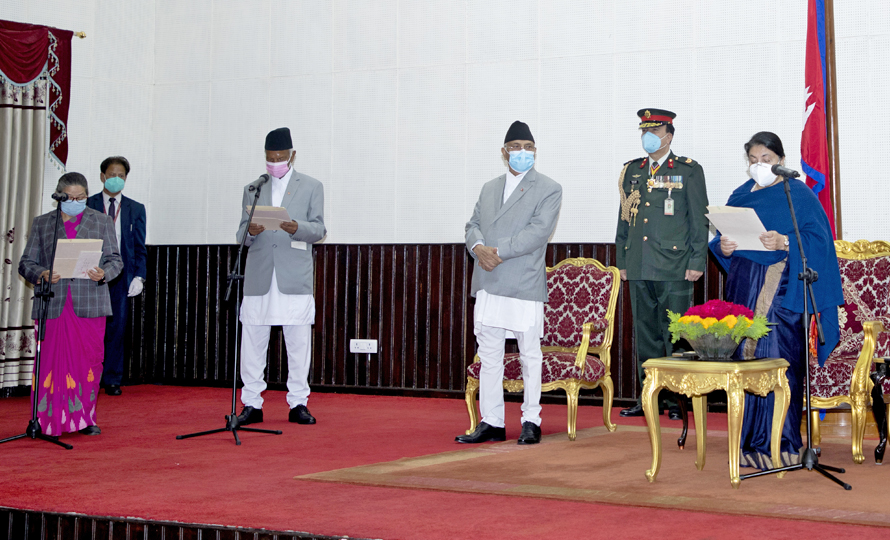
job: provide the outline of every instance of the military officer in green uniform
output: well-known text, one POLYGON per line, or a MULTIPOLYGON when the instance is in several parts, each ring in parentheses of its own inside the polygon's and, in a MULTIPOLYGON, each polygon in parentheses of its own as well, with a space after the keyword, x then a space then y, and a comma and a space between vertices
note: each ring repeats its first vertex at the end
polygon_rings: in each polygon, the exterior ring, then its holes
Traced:
MULTIPOLYGON (((708 200, 703 168, 689 157, 677 157, 670 149, 675 129, 673 123, 676 114, 662 109, 644 109, 639 111, 643 148, 648 155, 625 163, 619 179, 621 206, 616 235, 617 264, 622 278, 629 285, 636 343, 636 365, 641 385, 644 377, 642 363, 651 358, 670 356, 673 352, 668 325, 667 310, 683 313, 691 306, 694 282, 702 276, 707 264, 708 223, 705 216, 708 200)), ((680 419, 680 412, 672 395, 663 391, 661 410, 667 405, 671 419, 680 419)), ((621 411, 620 416, 644 416, 640 401, 636 405, 621 411)))

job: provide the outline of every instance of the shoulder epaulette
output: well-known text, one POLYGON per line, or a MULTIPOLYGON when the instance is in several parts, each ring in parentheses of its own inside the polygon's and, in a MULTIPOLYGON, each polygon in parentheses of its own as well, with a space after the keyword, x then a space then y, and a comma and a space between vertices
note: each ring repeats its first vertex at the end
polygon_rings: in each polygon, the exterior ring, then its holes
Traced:
POLYGON ((688 165, 692 165, 696 162, 691 158, 687 157, 679 157, 679 155, 676 159, 677 164, 678 163, 683 163, 688 165))
POLYGON ((634 162, 646 159, 645 155, 644 157, 640 157, 632 159, 624 163, 623 165, 627 165, 634 162))

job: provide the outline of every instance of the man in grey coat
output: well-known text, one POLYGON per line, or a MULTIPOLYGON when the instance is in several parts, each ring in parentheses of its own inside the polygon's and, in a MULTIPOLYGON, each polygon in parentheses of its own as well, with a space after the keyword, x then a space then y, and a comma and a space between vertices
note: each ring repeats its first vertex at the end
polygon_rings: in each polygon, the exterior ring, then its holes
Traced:
POLYGON ((466 227, 466 245, 479 266, 473 271, 471 294, 476 297, 474 316, 474 332, 477 338, 478 352, 482 365, 480 375, 480 405, 482 420, 472 434, 455 437, 458 443, 476 443, 506 440, 503 390, 504 346, 508 332, 516 338, 519 346, 524 388, 521 423, 522 431, 517 444, 532 444, 540 442, 540 407, 542 356, 540 340, 543 335, 543 303, 547 301, 545 249, 555 227, 561 206, 562 188, 558 183, 533 169, 536 152, 534 139, 527 125, 516 120, 507 132, 501 154, 510 171, 486 183, 483 187, 472 216, 466 227))
POLYGON ((248 234, 245 245, 249 248, 245 268, 244 295, 240 316, 243 325, 241 351, 242 402, 244 407, 238 418, 241 425, 263 422, 262 393, 266 388, 264 374, 271 326, 282 325, 288 359, 287 400, 290 408, 289 421, 301 424, 315 424, 316 420, 306 408, 309 394, 308 375, 311 359, 311 326, 316 318, 313 294, 314 274, 312 244, 321 240, 327 234, 323 219, 324 197, 323 186, 318 180, 295 171, 291 167, 295 156, 289 128, 280 128, 268 133, 265 143, 267 173, 245 187, 242 202, 242 216, 237 237, 239 241, 246 227, 248 234), (268 230, 261 225, 248 222, 250 207, 259 188, 258 206, 284 207, 292 221, 280 222, 280 230, 268 230))

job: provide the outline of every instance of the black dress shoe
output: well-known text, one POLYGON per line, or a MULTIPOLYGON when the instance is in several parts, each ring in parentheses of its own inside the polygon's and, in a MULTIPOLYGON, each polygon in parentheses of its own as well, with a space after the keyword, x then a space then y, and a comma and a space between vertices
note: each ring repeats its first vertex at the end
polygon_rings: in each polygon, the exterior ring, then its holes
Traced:
MULTIPOLYGON (((637 403, 635 406, 628 408, 622 409, 619 414, 620 416, 625 417, 637 417, 644 416, 644 412, 641 403, 637 403)), ((659 414, 662 414, 662 412, 659 408, 659 414)))
POLYGON ((484 422, 480 422, 472 433, 468 435, 461 435, 456 437, 455 442, 472 444, 490 441, 506 441, 506 433, 504 427, 494 427, 484 422))
POLYGON ((263 413, 262 409, 258 409, 251 406, 245 406, 242 411, 238 416, 239 425, 243 426, 246 425, 263 422, 263 413))
POLYGON ((289 422, 301 424, 316 424, 316 420, 310 413, 305 405, 299 405, 289 410, 289 422))
POLYGON ((92 425, 94 426, 89 426, 80 430, 79 429, 79 433, 86 435, 97 435, 101 434, 101 429, 96 425, 92 425))
POLYGON ((521 434, 517 442, 518 445, 535 444, 540 443, 541 435, 540 427, 531 422, 523 422, 521 434))
POLYGON ((118 396, 122 394, 122 391, 119 385, 110 385, 105 388, 105 393, 110 396, 118 396))
POLYGON ((682 418, 680 407, 676 405, 671 405, 668 410, 668 416, 670 420, 681 420, 682 418))

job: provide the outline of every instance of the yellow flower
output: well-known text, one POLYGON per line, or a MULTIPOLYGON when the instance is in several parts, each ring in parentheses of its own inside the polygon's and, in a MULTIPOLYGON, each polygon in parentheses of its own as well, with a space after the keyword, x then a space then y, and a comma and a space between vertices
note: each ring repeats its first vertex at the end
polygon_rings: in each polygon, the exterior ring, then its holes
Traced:
POLYGON ((702 326, 706 329, 707 329, 712 325, 718 322, 716 318, 712 317, 708 317, 701 320, 701 322, 702 326))
POLYGON ((725 324, 730 328, 734 328, 737 322, 738 322, 738 318, 736 316, 732 315, 728 315, 723 318, 719 321, 725 324))

